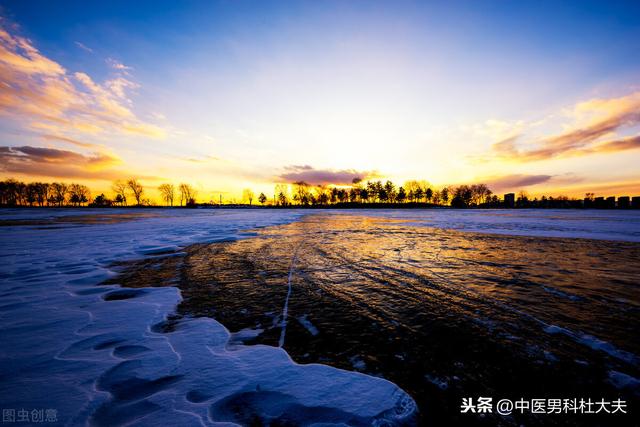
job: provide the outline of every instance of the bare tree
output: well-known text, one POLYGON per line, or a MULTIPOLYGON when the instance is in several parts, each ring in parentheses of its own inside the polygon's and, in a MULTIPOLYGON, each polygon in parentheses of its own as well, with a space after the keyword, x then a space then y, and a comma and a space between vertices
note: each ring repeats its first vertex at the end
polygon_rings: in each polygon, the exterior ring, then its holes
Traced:
POLYGON ((169 206, 173 206, 175 191, 174 185, 169 183, 164 183, 166 184, 161 184, 158 188, 161 194, 162 198, 165 202, 165 204, 169 206))
POLYGON ((195 203, 196 191, 190 184, 182 183, 179 185, 180 199, 180 205, 187 204, 195 203))
POLYGON ((26 186, 26 194, 27 202, 31 207, 36 202, 37 196, 37 184, 35 183, 28 183, 26 186))
POLYGON ((112 190, 116 195, 116 201, 119 197, 120 201, 121 199, 120 203, 125 206, 127 205, 127 200, 126 196, 127 190, 127 182, 126 182, 122 180, 116 180, 112 185, 112 190))
POLYGON ((48 202, 49 198, 49 194, 50 184, 46 183, 38 182, 40 183, 35 183, 35 188, 36 200, 39 206, 44 206, 48 202))
POLYGON ((294 188, 293 193, 293 199, 297 201, 300 205, 308 205, 311 200, 311 195, 309 191, 309 184, 303 181, 298 181, 293 183, 294 188))
POLYGON ((68 191, 69 195, 69 201, 77 206, 83 205, 89 201, 91 196, 90 191, 88 187, 80 184, 72 183, 69 187, 68 191))
POLYGON ((277 184, 275 187, 274 198, 277 203, 282 206, 289 204, 289 188, 287 184, 277 184))
POLYGON ((406 182, 405 181, 404 188, 407 194, 407 198, 412 202, 417 198, 417 194, 418 194, 422 195, 421 186, 419 182, 415 180, 411 180, 406 182))
POLYGON ((243 194, 242 197, 243 201, 248 201, 250 206, 252 203, 252 201, 255 195, 254 194, 252 190, 247 188, 243 190, 243 194))
POLYGON ((51 184, 50 197, 50 201, 54 204, 60 207, 64 205, 68 189, 67 185, 63 183, 57 183, 55 182, 51 184))
POLYGON ((133 194, 135 199, 136 199, 136 205, 140 206, 142 202, 143 192, 144 194, 144 189, 142 185, 134 178, 130 178, 126 183, 127 187, 132 193, 133 194))

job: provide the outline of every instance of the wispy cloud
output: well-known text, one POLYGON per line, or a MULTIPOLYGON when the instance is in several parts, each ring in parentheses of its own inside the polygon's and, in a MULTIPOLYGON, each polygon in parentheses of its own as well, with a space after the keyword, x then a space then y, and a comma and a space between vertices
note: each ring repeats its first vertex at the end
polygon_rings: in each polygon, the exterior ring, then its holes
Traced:
POLYGON ((217 161, 222 160, 218 157, 210 155, 207 156, 201 157, 192 157, 181 159, 187 162, 194 163, 207 163, 213 161, 217 161))
POLYGON ((128 66, 117 60, 112 58, 107 58, 106 61, 108 65, 112 68, 116 70, 123 71, 128 71, 133 69, 132 67, 128 66))
POLYGON ((566 186, 573 186, 585 182, 585 177, 571 173, 563 174, 520 174, 498 175, 479 178, 475 181, 486 183, 494 192, 499 193, 509 191, 516 191, 529 188, 529 187, 542 186, 546 188, 550 187, 554 188, 566 186))
POLYGON ((68 143, 77 146, 85 148, 95 148, 99 146, 96 144, 88 143, 80 141, 79 140, 63 136, 50 134, 44 134, 40 136, 45 140, 54 141, 58 141, 68 143))
POLYGON ((640 91, 622 97, 607 99, 595 99, 577 104, 570 113, 575 122, 567 131, 538 140, 528 142, 529 148, 521 148, 518 143, 523 139, 520 135, 511 136, 494 144, 492 148, 495 155, 504 159, 522 162, 536 161, 560 157, 566 157, 608 152, 614 152, 640 148, 640 135, 623 137, 616 136, 617 131, 640 124, 640 91))
POLYGON ((91 53, 93 53, 93 49, 90 48, 84 44, 78 41, 76 41, 74 42, 76 46, 85 51, 91 53))
POLYGON ((133 134, 156 138, 165 137, 165 130, 157 125, 141 120, 132 110, 133 103, 128 94, 139 86, 122 74, 101 84, 96 82, 87 74, 83 72, 70 73, 64 67, 40 53, 30 40, 15 34, 15 30, 9 26, 6 20, 0 20, 0 84, 3 88, 0 92, 0 114, 13 119, 22 126, 55 128, 60 133, 72 132, 77 133, 108 133, 133 134))
POLYGON ((547 183, 552 179, 552 175, 547 175, 541 174, 537 175, 517 174, 503 176, 486 178, 487 179, 481 180, 486 183, 493 191, 498 192, 509 190, 519 189, 540 184, 547 183))
POLYGON ((365 179, 371 179, 380 176, 376 171, 358 171, 354 169, 343 169, 339 170, 329 169, 316 169, 308 165, 291 165, 284 167, 285 172, 276 177, 280 180, 291 182, 303 181, 315 185, 331 184, 340 185, 344 185, 351 184, 354 178, 365 179))

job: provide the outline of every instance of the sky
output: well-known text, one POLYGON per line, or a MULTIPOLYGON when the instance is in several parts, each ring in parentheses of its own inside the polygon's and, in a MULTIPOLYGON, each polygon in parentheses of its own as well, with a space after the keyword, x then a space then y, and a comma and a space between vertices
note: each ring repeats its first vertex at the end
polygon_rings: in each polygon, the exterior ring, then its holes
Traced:
POLYGON ((497 193, 524 190, 531 194, 582 196, 586 191, 602 195, 640 195, 640 4, 636 2, 457 1, 453 2, 355 1, 111 1, 107 2, 4 0, 0 6, 0 177, 36 181, 76 181, 108 194, 112 180, 138 177, 152 195, 161 182, 188 183, 197 188, 200 201, 239 198, 244 187, 271 194, 275 183, 303 180, 312 184, 346 185, 354 179, 426 180, 435 186, 485 182, 497 193))

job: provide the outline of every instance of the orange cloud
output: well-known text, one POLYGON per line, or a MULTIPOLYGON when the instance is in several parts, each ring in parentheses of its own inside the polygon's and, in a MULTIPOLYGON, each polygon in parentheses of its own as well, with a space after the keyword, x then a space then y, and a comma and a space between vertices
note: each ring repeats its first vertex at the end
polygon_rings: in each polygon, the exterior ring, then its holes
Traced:
POLYGON ((584 155, 602 152, 613 152, 640 148, 640 135, 628 137, 615 137, 616 131, 640 124, 640 91, 620 98, 604 99, 595 99, 577 104, 572 113, 576 123, 572 128, 563 133, 547 137, 533 143, 533 148, 523 149, 519 148, 517 144, 520 136, 513 136, 498 142, 492 146, 492 150, 498 157, 521 162, 536 161, 559 157, 566 157, 584 155))
POLYGON ((45 134, 40 136, 45 140, 54 141, 59 141, 67 143, 86 148, 95 147, 99 147, 95 144, 88 143, 80 141, 75 139, 63 136, 56 135, 50 134, 45 134))
POLYGON ((86 155, 73 151, 42 147, 23 146, 19 147, 0 147, 0 171, 8 173, 23 174, 33 176, 59 177, 101 179, 115 179, 122 174, 112 169, 121 163, 120 159, 110 154, 100 152, 96 152, 86 155))
MULTIPOLYGON (((112 133, 135 134, 155 138, 162 138, 167 133, 159 126, 140 120, 132 110, 132 101, 128 96, 129 92, 138 88, 138 84, 120 75, 101 84, 95 82, 88 74, 81 72, 69 73, 64 67, 40 53, 29 40, 18 35, 13 34, 5 20, 0 19, 0 114, 8 117, 27 127, 32 126, 53 128, 58 133, 72 132, 87 133, 112 133)), ((129 68, 117 62, 116 70, 126 72, 129 68)))

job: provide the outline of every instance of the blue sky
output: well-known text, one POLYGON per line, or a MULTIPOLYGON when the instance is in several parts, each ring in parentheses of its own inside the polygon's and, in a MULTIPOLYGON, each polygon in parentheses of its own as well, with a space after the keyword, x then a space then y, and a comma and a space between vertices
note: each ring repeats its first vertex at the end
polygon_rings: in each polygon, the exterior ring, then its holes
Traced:
MULTIPOLYGON (((135 1, 85 2, 5 1, 2 13, 13 37, 24 37, 43 56, 65 68, 60 78, 84 88, 76 72, 111 90, 116 80, 127 96, 112 98, 128 109, 128 122, 163 130, 129 135, 103 125, 88 132, 86 126, 51 129, 45 142, 35 129, 23 111, 2 116, 0 126, 7 146, 37 146, 72 151, 61 137, 95 145, 80 152, 83 156, 107 155, 111 160, 102 174, 94 167, 86 178, 101 186, 120 173, 147 177, 151 186, 162 180, 190 179, 204 191, 238 192, 244 185, 268 188, 292 167, 304 165, 327 173, 350 171, 366 176, 427 179, 439 185, 482 179, 507 190, 504 183, 531 183, 531 191, 579 192, 590 186, 603 189, 640 188, 635 170, 639 155, 631 138, 638 134, 637 103, 640 80, 640 10, 639 2, 244 2, 240 1, 206 2, 135 1), (592 138, 553 150, 545 148, 563 134, 617 118, 616 125, 592 138), (601 165, 616 165, 615 172, 603 173, 601 165), (513 136, 513 145, 495 145, 513 136)), ((22 173, 18 165, 4 175, 22 173)), ((77 113, 61 109, 66 119, 77 113)))

